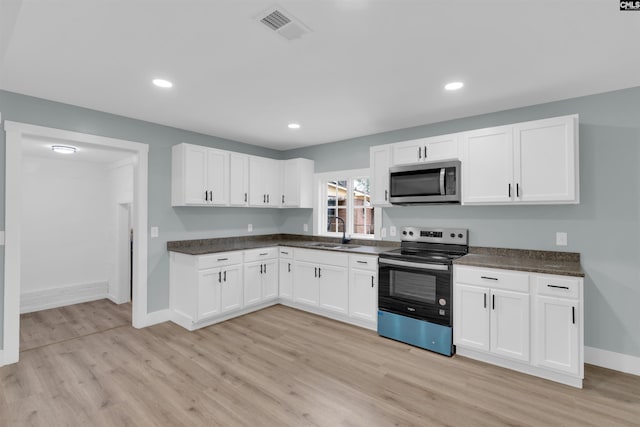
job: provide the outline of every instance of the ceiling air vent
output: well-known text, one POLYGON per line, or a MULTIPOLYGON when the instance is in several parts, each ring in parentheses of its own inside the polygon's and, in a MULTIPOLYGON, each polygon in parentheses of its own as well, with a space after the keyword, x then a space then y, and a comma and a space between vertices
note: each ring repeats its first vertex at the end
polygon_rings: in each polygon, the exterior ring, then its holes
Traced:
POLYGON ((288 40, 292 40, 297 39, 310 32, 310 29, 300 21, 287 12, 280 6, 275 6, 260 14, 257 19, 266 26, 288 40))

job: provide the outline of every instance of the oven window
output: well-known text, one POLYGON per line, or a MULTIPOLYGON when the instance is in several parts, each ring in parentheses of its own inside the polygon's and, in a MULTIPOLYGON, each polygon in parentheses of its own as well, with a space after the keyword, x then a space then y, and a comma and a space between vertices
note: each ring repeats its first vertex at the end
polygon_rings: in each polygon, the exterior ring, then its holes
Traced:
POLYGON ((423 273, 415 273, 410 271, 398 270, 390 270, 390 297, 395 297, 407 300, 421 302, 431 304, 435 304, 436 300, 436 276, 423 273))

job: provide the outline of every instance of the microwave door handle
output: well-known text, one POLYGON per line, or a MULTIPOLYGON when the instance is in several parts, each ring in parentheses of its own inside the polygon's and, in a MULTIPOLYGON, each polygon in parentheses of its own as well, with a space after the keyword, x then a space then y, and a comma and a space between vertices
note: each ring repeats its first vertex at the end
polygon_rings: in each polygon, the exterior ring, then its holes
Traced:
POLYGON ((441 168, 440 171, 440 182, 439 180, 440 186, 440 194, 444 196, 445 194, 445 168, 441 168))

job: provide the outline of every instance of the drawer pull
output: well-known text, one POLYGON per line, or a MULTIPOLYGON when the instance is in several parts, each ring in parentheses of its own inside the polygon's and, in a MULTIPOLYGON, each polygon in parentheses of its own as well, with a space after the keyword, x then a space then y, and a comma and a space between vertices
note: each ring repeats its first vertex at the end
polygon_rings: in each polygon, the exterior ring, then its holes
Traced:
POLYGON ((227 258, 218 258, 217 261, 226 261, 229 259, 227 258))
POLYGON ((485 276, 481 276, 482 279, 493 280, 497 281, 499 279, 497 278, 485 276))
POLYGON ((265 256, 269 254, 267 253, 261 253, 258 255, 263 256, 265 256))
POLYGON ((358 260, 357 263, 364 264, 369 264, 367 263, 369 262, 365 261, 358 260))
POLYGON ((289 253, 285 251, 281 251, 281 255, 282 254, 288 255, 289 253))
POLYGON ((568 290, 569 288, 568 286, 554 285, 548 284, 547 286, 551 288, 565 289, 568 290))

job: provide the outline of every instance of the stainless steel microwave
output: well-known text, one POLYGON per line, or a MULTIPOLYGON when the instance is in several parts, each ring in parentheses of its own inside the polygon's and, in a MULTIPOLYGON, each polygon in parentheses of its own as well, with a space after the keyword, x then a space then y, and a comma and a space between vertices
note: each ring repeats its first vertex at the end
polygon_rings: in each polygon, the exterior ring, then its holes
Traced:
POLYGON ((403 205, 414 204, 445 203, 460 203, 460 161, 454 160, 440 162, 415 164, 390 167, 390 203, 403 205))

